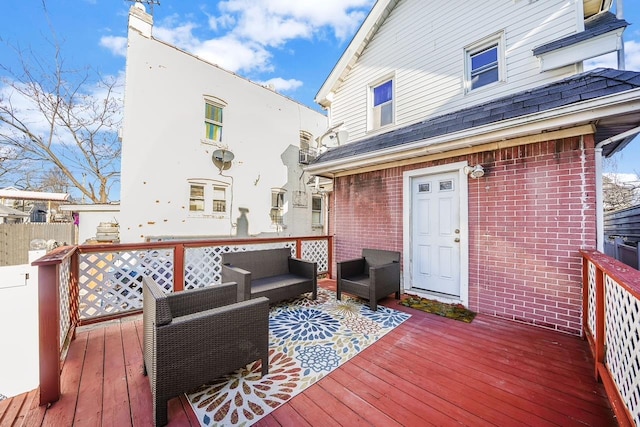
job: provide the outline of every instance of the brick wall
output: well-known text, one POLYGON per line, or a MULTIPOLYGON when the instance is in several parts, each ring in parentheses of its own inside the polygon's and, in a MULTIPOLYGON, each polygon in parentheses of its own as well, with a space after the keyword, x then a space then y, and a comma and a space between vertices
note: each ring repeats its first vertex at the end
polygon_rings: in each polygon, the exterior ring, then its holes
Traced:
POLYGON ((465 160, 471 165, 482 164, 487 172, 483 178, 469 181, 469 306, 475 311, 576 334, 581 331, 581 258, 578 252, 580 248, 594 248, 596 243, 594 151, 592 136, 532 144, 432 162, 337 178, 330 208, 330 230, 335 236, 335 260, 342 260, 359 256, 362 246, 403 251, 403 204, 402 171, 416 169, 465 160))

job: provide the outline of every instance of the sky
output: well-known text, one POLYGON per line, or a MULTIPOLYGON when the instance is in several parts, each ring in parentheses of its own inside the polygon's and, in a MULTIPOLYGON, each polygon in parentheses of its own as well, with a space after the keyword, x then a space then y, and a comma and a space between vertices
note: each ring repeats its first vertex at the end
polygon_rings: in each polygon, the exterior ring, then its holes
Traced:
MULTIPOLYGON (((154 36, 256 82, 274 85, 278 91, 316 110, 322 111, 314 102, 314 97, 376 0, 220 0, 216 1, 160 0, 160 4, 146 7, 154 16, 154 36)), ((23 0, 6 3, 0 15, 0 64, 11 66, 16 56, 7 48, 7 44, 33 50, 43 55, 51 54, 56 43, 60 44, 62 57, 68 67, 92 67, 102 74, 122 79, 124 74, 128 12, 133 2, 125 0, 23 0)), ((623 17, 632 24, 624 32, 627 69, 640 71, 640 0, 625 0, 623 17)), ((640 173, 640 136, 611 161, 605 163, 605 172, 640 173)), ((586 68, 601 66, 616 67, 615 55, 588 61, 586 68)))

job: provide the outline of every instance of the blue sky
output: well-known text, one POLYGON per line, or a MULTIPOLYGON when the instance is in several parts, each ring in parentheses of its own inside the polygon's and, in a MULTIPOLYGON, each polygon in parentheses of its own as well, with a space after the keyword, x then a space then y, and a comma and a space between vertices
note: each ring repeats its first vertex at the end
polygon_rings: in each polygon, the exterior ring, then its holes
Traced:
MULTIPOLYGON (((161 4, 153 6, 154 36, 207 59, 254 81, 273 84, 277 90, 308 106, 320 110, 312 100, 373 4, 374 0, 229 0, 199 2, 187 0, 161 0, 161 4)), ((124 72, 128 10, 133 3, 123 0, 22 0, 6 4, 0 17, 0 63, 11 66, 14 55, 5 47, 7 43, 45 53, 53 51, 54 38, 61 44, 63 57, 68 67, 83 67, 89 65, 106 75, 122 76, 124 72)), ((632 24, 625 32, 627 69, 640 70, 640 1, 626 0, 624 10, 626 20, 632 24)), ((614 161, 605 163, 605 169, 623 173, 640 172, 640 138, 636 138, 614 161)), ((612 56, 591 61, 587 66, 616 66, 612 56)))

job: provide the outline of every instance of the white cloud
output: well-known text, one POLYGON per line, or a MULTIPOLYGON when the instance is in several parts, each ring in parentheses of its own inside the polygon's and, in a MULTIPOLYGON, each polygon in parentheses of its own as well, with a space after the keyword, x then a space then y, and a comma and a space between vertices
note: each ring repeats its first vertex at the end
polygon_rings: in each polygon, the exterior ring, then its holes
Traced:
POLYGON ((299 88, 303 85, 303 82, 295 79, 290 79, 286 80, 282 78, 276 77, 278 78, 273 78, 263 82, 258 83, 267 86, 272 86, 276 91, 281 92, 293 91, 299 88))
POLYGON ((112 54, 116 56, 126 56, 127 41, 127 37, 107 36, 103 36, 100 40, 100 46, 104 47, 111 51, 112 54))
POLYGON ((374 1, 370 0, 325 0, 320 2, 300 0, 296 1, 286 0, 228 0, 220 3, 219 8, 223 15, 232 15, 237 24, 232 31, 244 38, 256 41, 269 46, 279 46, 294 38, 310 38, 323 29, 330 29, 339 40, 344 40, 355 31, 363 20, 374 1))
MULTIPOLYGON (((331 32, 339 40, 344 40, 353 34, 365 17, 375 0, 324 0, 320 2, 304 0, 227 0, 219 3, 218 14, 207 14, 208 29, 201 28, 193 22, 180 22, 179 16, 173 15, 156 24, 153 31, 154 37, 176 46, 230 71, 247 73, 273 71, 271 48, 281 48, 289 42, 298 39, 312 39, 316 37, 326 37, 327 32, 331 32), (206 30, 215 33, 205 37, 206 30)), ((301 81, 280 79, 273 79, 273 84, 281 90, 294 90, 302 85, 301 81)))

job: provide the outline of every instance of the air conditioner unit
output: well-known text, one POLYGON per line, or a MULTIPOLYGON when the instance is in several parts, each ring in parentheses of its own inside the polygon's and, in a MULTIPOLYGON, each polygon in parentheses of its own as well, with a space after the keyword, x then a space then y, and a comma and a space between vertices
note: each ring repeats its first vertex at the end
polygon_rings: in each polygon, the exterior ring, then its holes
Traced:
POLYGON ((299 163, 302 164, 308 164, 312 161, 317 157, 317 153, 313 150, 309 149, 300 149, 299 152, 299 163))

